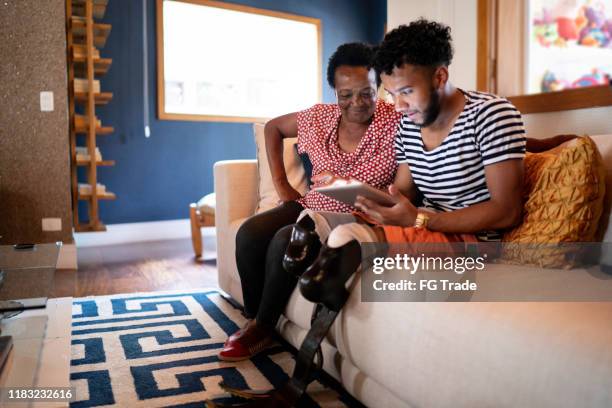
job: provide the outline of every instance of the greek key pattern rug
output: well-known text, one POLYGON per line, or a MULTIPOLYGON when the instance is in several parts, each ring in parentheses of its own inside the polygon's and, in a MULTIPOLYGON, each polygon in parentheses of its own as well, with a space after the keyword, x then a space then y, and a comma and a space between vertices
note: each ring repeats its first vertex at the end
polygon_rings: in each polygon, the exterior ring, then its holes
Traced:
MULTIPOLYGON (((205 399, 214 398, 227 402, 239 401, 220 390, 218 384, 221 380, 231 386, 255 389, 268 389, 284 383, 292 371, 295 363, 292 355, 286 348, 279 344, 251 360, 234 363, 221 362, 216 356, 228 335, 236 331, 246 321, 239 311, 214 290, 199 290, 192 292, 161 292, 81 298, 73 301, 71 384, 76 390, 76 400, 70 404, 73 408, 106 406, 129 407, 204 407, 205 399)), ((309 386, 307 406, 329 408, 353 406, 351 399, 316 381, 309 386)))

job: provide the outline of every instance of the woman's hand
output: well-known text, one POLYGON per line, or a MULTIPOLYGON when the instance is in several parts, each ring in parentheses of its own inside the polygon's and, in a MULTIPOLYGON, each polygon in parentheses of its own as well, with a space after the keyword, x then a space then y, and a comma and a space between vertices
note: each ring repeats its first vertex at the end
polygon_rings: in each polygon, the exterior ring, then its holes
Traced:
POLYGON ((329 171, 325 170, 311 177, 311 181, 313 182, 313 185, 321 185, 319 186, 327 185, 334 181, 337 176, 333 173, 329 171))
POLYGON ((354 206, 377 222, 384 225, 394 225, 406 227, 413 226, 417 215, 417 209, 410 201, 410 200, 401 193, 396 186, 390 185, 388 191, 397 203, 390 207, 380 205, 362 196, 358 196, 354 206))
POLYGON ((337 175, 329 171, 325 170, 311 177, 311 181, 313 182, 313 185, 317 185, 317 187, 320 187, 332 184, 336 181, 341 180, 346 182, 350 182, 352 180, 337 175))

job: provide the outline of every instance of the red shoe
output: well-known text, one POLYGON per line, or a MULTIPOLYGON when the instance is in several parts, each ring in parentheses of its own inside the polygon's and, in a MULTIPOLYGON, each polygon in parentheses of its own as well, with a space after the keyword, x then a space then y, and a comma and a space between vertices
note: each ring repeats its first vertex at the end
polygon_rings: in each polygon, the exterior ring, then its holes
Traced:
POLYGON ((232 362, 246 360, 252 357, 271 346, 273 342, 271 332, 256 325, 256 323, 245 327, 240 334, 233 339, 230 337, 222 350, 218 355, 218 358, 223 361, 228 361, 232 362))
POLYGON ((254 320, 248 320, 245 324, 244 326, 228 337, 224 343, 224 347, 226 347, 229 343, 230 342, 242 337, 242 336, 249 326, 254 324, 254 320))

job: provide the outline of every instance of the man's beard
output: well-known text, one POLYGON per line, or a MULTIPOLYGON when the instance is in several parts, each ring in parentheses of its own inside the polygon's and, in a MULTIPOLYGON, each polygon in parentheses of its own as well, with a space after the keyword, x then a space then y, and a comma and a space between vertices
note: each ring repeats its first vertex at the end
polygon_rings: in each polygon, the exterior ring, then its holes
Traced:
POLYGON ((423 113, 423 118, 424 116, 423 122, 418 126, 422 127, 426 127, 432 124, 437 118, 439 114, 441 109, 440 98, 434 87, 432 85, 430 92, 430 100, 427 107, 423 113))

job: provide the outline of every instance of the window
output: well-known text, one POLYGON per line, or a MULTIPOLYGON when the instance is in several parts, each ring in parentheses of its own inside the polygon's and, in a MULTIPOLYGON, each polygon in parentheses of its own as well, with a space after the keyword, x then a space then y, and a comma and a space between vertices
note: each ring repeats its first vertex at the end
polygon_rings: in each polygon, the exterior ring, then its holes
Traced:
POLYGON ((321 41, 320 20, 232 4, 206 0, 173 1, 169 0, 157 0, 158 78, 158 114, 160 119, 242 122, 260 121, 286 113, 301 110, 321 101, 322 85, 321 41))
POLYGON ((585 0, 531 0, 528 5, 528 47, 526 86, 527 93, 551 92, 555 91, 608 84, 612 71, 612 0, 589 1, 585 0))
POLYGON ((478 6, 479 10, 478 87, 510 98, 523 113, 552 111, 612 105, 612 89, 609 82, 612 71, 612 0, 479 0, 478 6))

